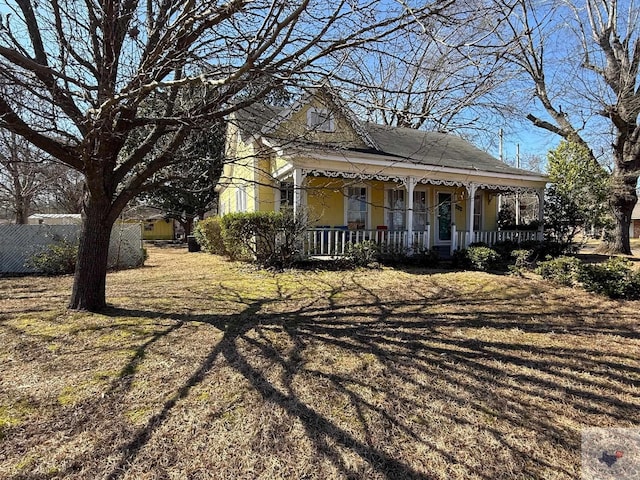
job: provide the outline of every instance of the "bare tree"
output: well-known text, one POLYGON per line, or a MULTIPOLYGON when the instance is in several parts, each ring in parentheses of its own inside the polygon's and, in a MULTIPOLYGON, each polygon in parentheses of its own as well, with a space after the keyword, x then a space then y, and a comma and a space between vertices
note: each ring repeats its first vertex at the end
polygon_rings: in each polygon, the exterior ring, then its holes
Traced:
POLYGON ((154 188, 153 175, 173 162, 175 152, 188 134, 205 120, 215 120, 264 98, 272 89, 288 83, 313 80, 329 74, 353 46, 376 41, 411 22, 441 13, 455 1, 439 1, 413 9, 409 2, 385 2, 374 0, 356 3, 345 0, 329 3, 319 0, 237 0, 196 2, 192 0, 38 0, 5 1, 12 14, 4 17, 0 25, 0 124, 84 175, 86 187, 83 208, 83 225, 70 309, 98 310, 106 306, 105 289, 108 242, 112 225, 126 204, 137 195, 154 188), (206 102, 185 102, 193 85, 206 86, 206 102), (154 114, 143 107, 157 101, 161 114, 154 114), (141 140, 131 143, 131 134, 141 140))
POLYGON ((45 154, 30 144, 23 138, 9 131, 0 128, 0 203, 6 204, 7 210, 14 212, 16 224, 26 224, 38 198, 41 197, 51 183, 51 162, 47 161, 45 154))
POLYGON ((84 192, 84 179, 81 173, 64 165, 59 164, 55 164, 50 167, 51 174, 56 180, 50 184, 47 190, 47 197, 46 199, 48 208, 58 213, 68 213, 77 214, 82 212, 82 207, 84 192))
POLYGON ((640 166, 640 152, 638 116, 640 112, 640 90, 638 86, 640 61, 640 13, 634 2, 619 2, 615 0, 587 0, 583 2, 535 2, 530 0, 496 1, 501 10, 512 12, 499 36, 504 41, 511 41, 512 47, 505 51, 505 58, 521 69, 532 92, 536 111, 531 111, 525 116, 532 124, 588 149, 594 162, 600 159, 600 148, 606 138, 610 146, 608 153, 613 162, 612 185, 609 202, 615 221, 614 235, 608 246, 609 252, 630 254, 629 231, 631 213, 637 200, 636 189, 640 166))
POLYGON ((495 120, 503 111, 492 97, 497 88, 508 79, 506 62, 502 56, 503 45, 486 41, 494 31, 504 18, 496 14, 492 3, 481 0, 457 1, 447 18, 431 18, 390 38, 381 48, 361 48, 353 54, 338 73, 343 88, 352 92, 350 101, 359 107, 363 115, 375 122, 394 126, 435 131, 455 131, 460 134, 473 135, 495 129, 495 120))

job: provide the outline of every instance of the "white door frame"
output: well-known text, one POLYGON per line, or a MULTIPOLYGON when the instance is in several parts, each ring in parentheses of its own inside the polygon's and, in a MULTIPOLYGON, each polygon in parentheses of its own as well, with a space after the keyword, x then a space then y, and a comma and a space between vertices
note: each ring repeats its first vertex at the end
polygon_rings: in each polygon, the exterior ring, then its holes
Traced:
POLYGON ((450 219, 450 226, 451 236, 453 235, 451 225, 454 221, 453 214, 454 216, 453 206, 454 192, 441 190, 435 190, 434 213, 435 217, 434 228, 434 240, 435 244, 440 245, 451 245, 451 238, 448 240, 441 240, 439 236, 440 230, 440 207, 439 196, 440 194, 449 195, 450 199, 449 203, 450 219))

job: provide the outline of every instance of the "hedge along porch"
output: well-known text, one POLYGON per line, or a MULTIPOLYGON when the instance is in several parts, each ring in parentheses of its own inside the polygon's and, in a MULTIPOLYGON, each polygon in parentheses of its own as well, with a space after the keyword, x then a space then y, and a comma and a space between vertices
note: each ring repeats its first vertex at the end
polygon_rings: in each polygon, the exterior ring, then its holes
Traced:
POLYGON ((538 238, 539 232, 497 232, 498 197, 502 192, 535 193, 540 198, 539 211, 543 209, 544 176, 510 167, 454 135, 383 126, 358 121, 329 88, 322 88, 310 93, 289 109, 261 106, 242 111, 228 123, 227 154, 231 160, 225 167, 219 189, 221 214, 239 211, 277 211, 285 205, 306 213, 310 227, 305 244, 306 253, 314 255, 341 255, 349 242, 371 239, 386 248, 422 249, 435 246, 441 249, 453 250, 475 241, 493 243, 497 240, 538 238))

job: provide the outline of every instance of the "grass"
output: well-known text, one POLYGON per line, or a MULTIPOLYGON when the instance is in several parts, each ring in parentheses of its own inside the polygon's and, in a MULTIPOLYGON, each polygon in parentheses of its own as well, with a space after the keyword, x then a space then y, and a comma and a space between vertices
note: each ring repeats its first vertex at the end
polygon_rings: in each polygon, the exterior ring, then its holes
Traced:
POLYGON ((640 423, 640 331, 637 302, 612 301, 577 290, 558 288, 535 279, 465 272, 449 273, 386 269, 375 271, 335 272, 294 271, 273 274, 204 254, 151 247, 146 268, 111 273, 108 278, 110 309, 102 314, 68 312, 65 308, 72 278, 25 277, 0 279, 0 476, 12 479, 135 479, 158 478, 274 479, 574 479, 580 476, 580 433, 587 427, 637 427, 640 423))

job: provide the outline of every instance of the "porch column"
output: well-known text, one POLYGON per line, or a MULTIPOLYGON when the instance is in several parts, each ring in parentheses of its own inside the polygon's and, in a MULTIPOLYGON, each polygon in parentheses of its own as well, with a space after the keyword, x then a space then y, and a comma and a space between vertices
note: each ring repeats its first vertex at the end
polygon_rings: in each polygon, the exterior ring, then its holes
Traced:
MULTIPOLYGON (((477 184, 472 183, 466 186, 468 194, 467 205, 467 215, 468 235, 469 243, 474 243, 474 228, 475 202, 474 200, 477 189, 477 184)), ((466 248, 468 245, 463 246, 466 248)))
POLYGON ((303 173, 302 169, 298 168, 293 168, 293 205, 294 215, 297 216, 301 213, 304 206, 305 202, 303 187, 303 183, 307 173, 303 173))
POLYGON ((413 214, 414 200, 413 196, 416 179, 413 177, 406 177, 405 181, 405 185, 407 193, 406 223, 407 234, 406 247, 411 251, 408 253, 412 253, 413 243, 413 214))
POLYGON ((539 222, 538 233, 538 240, 544 240, 544 202, 545 188, 540 188, 536 192, 539 200, 538 217, 539 222))

